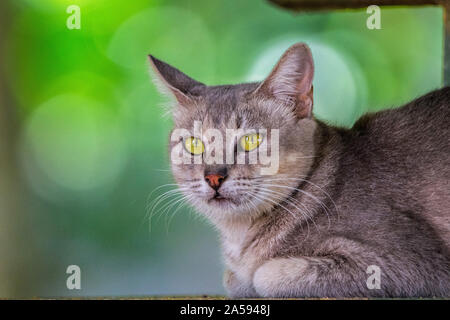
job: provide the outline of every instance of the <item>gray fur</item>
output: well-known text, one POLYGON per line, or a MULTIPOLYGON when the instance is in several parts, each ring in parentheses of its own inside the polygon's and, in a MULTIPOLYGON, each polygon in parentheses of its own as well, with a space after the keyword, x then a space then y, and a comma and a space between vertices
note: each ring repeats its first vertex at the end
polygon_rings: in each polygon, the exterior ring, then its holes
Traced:
MULTIPOLYGON (((258 165, 226 165, 228 176, 220 190, 231 202, 217 204, 210 201, 213 193, 204 181, 204 174, 219 168, 202 164, 172 165, 175 178, 193 206, 209 218, 220 231, 227 270, 223 281, 231 297, 450 297, 450 88, 444 88, 428 94, 402 107, 363 116, 351 129, 335 128, 310 117, 306 108, 312 100, 312 67, 302 73, 305 64, 312 63, 307 45, 297 43, 287 51, 266 81, 261 83, 209 87, 197 82, 186 83, 186 76, 174 68, 164 64, 163 70, 154 65, 161 77, 171 84, 172 94, 174 84, 181 83, 183 88, 174 88, 183 94, 183 100, 177 97, 173 112, 176 128, 192 128, 194 120, 202 121, 204 128, 280 128, 280 168, 278 174, 267 177, 258 175, 258 165), (260 88, 269 87, 267 81, 279 81, 283 74, 272 75, 278 70, 287 69, 292 54, 302 61, 298 76, 288 78, 287 99, 281 99, 260 88), (381 289, 369 289, 366 284, 368 276, 366 269, 371 264, 381 268, 381 289), (300 88, 301 92, 292 92, 292 88, 300 88), (296 81, 302 85, 295 87, 296 81)), ((277 92, 283 92, 282 84, 278 83, 277 92)))

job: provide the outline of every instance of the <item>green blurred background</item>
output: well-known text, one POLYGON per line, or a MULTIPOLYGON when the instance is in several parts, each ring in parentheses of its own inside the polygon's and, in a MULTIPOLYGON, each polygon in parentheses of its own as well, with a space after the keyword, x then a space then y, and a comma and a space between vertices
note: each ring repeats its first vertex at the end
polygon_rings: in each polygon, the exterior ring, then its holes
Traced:
POLYGON ((160 194, 174 188, 168 185, 155 190, 158 186, 173 183, 169 170, 166 142, 172 120, 162 117, 162 99, 149 79, 146 55, 150 53, 172 64, 198 80, 212 85, 262 79, 287 47, 300 40, 311 45, 316 65, 315 90, 315 115, 334 124, 349 126, 364 112, 393 107, 441 86, 443 39, 442 9, 435 7, 409 8, 383 8, 381 14, 382 30, 367 30, 365 10, 292 14, 261 0, 122 1, 111 0, 15 0, 0 2, 0 95, 0 297, 122 296, 224 294, 221 282, 223 267, 216 233, 206 222, 180 203, 170 206, 169 199, 158 204, 150 226, 148 209, 160 194), (81 30, 68 30, 66 9, 71 3, 81 7, 81 30), (81 268, 81 290, 68 290, 66 268, 73 263, 81 268))

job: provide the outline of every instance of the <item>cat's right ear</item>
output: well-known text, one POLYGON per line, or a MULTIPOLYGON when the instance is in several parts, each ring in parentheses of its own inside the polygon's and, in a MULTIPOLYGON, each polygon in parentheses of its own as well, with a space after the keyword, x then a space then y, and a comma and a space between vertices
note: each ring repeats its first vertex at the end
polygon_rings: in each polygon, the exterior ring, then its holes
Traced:
POLYGON ((199 88, 205 85, 189 77, 177 69, 149 54, 150 67, 151 65, 153 79, 160 92, 171 97, 175 98, 178 103, 183 106, 186 106, 192 103, 192 99, 197 93, 199 88))
POLYGON ((296 114, 299 119, 312 117, 313 99, 313 87, 312 83, 314 74, 314 65, 312 55, 308 46, 303 43, 298 43, 291 46, 282 56, 269 75, 260 85, 255 92, 257 94, 262 94, 293 105, 296 114))

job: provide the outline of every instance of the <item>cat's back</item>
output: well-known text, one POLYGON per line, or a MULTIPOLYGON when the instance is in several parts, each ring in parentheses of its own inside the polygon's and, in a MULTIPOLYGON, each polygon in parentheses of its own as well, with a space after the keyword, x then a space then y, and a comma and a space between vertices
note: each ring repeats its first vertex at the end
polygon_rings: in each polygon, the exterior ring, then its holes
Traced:
POLYGON ((353 127, 353 131, 358 134, 367 135, 370 142, 381 143, 384 147, 409 149, 414 146, 413 150, 428 150, 438 152, 450 152, 450 87, 445 87, 422 96, 399 108, 387 110, 367 115, 361 118, 353 127))
POLYGON ((450 86, 427 94, 399 108, 383 111, 365 116, 359 120, 351 130, 348 140, 349 151, 353 156, 352 170, 359 170, 366 173, 370 180, 376 187, 380 199, 395 203, 401 210, 414 212, 429 221, 435 228, 450 248, 450 93, 450 86))
POLYGON ((427 94, 399 108, 387 110, 364 116, 356 123, 350 132, 352 147, 361 149, 361 156, 376 159, 378 166, 382 167, 381 159, 387 164, 403 167, 406 171, 412 169, 416 172, 425 170, 432 171, 440 170, 439 175, 445 175, 450 179, 450 139, 450 86, 427 94))

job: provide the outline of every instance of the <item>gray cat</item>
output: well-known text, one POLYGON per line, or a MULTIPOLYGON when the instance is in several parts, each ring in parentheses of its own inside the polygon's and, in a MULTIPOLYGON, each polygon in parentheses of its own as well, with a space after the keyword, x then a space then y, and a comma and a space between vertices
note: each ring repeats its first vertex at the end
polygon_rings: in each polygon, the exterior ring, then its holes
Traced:
POLYGON ((190 78, 178 70, 149 55, 152 68, 161 88, 175 100, 172 112, 176 129, 184 129, 184 137, 170 140, 170 151, 184 152, 192 162, 172 163, 172 171, 180 189, 195 208, 208 217, 220 232, 226 268, 224 284, 230 297, 450 297, 450 88, 443 88, 419 98, 400 108, 369 114, 363 117, 350 129, 336 128, 312 117, 314 67, 311 53, 307 45, 299 43, 289 47, 264 82, 218 86, 207 86, 190 78), (245 155, 246 163, 208 163, 193 160, 202 159, 213 139, 193 134, 196 121, 204 131, 212 127, 225 135, 227 129, 242 129, 245 139, 235 139, 223 149, 231 147, 235 157, 245 155), (268 151, 280 153, 277 173, 266 175, 261 174, 262 163, 249 163, 248 158, 259 146, 272 140, 272 136, 245 132, 254 128, 279 129, 279 149, 268 151))

